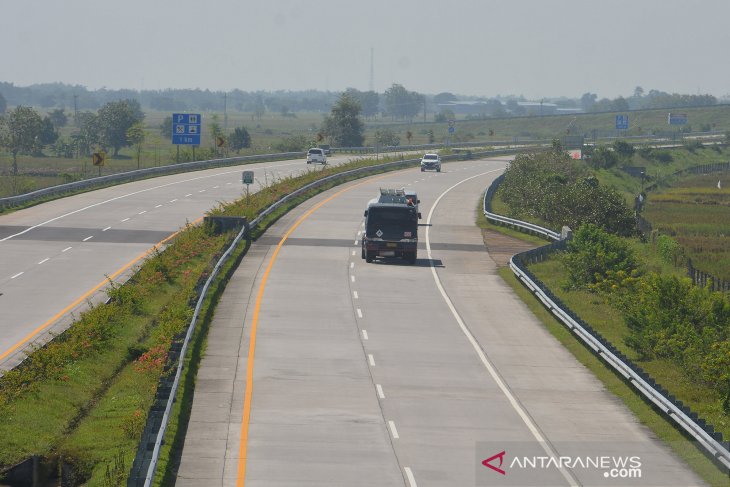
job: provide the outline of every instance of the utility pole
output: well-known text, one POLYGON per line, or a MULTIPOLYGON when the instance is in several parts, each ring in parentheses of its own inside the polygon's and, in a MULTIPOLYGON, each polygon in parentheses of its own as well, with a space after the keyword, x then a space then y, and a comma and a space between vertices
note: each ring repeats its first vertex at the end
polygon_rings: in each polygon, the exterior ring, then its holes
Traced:
POLYGON ((228 123, 227 110, 227 93, 224 93, 224 135, 228 136, 226 135, 228 134, 227 127, 228 123))
POLYGON ((370 72, 369 89, 372 93, 373 92, 375 91, 374 84, 374 50, 371 46, 371 55, 370 72))

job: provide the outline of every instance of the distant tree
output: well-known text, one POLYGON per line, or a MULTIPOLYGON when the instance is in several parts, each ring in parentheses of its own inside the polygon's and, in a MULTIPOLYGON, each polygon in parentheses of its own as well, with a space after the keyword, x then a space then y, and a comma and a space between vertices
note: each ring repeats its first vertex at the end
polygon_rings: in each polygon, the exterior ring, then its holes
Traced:
POLYGON ((360 118, 362 108, 359 102, 346 93, 343 93, 332 108, 330 114, 325 119, 323 126, 324 132, 330 137, 334 144, 345 147, 359 147, 363 145, 364 137, 364 124, 360 118))
POLYGON ((172 136, 172 126, 173 128, 172 116, 166 116, 163 120, 158 127, 159 128, 159 132, 162 137, 169 140, 172 136))
POLYGON ((367 119, 373 118, 377 116, 379 105, 379 95, 373 91, 362 92, 353 88, 348 88, 346 91, 347 94, 358 101, 362 108, 362 115, 367 119))
POLYGON ((593 106, 596 102, 597 98, 597 95, 592 93, 586 93, 582 95, 581 100, 581 104, 582 108, 586 111, 589 111, 593 106))
POLYGON ((121 100, 114 102, 108 102, 98 110, 97 117, 99 140, 104 147, 112 148, 114 157, 118 156, 119 151, 122 147, 126 147, 131 145, 127 138, 127 131, 136 123, 140 122, 144 119, 144 115, 140 108, 139 103, 134 100, 121 100))
POLYGON ((614 111, 626 111, 630 110, 628 101, 624 98, 623 97, 619 97, 615 99, 614 98, 612 105, 613 112, 614 111))
POLYGON ((385 103, 387 113, 396 119, 403 119, 412 120, 422 109, 424 100, 423 96, 415 92, 410 92, 399 84, 393 84, 385 93, 385 103))
POLYGON ((211 134, 214 144, 217 137, 221 137, 224 135, 223 130, 220 124, 218 115, 214 114, 211 118, 211 122, 208 124, 208 128, 211 134))
POLYGON ((0 114, 4 114, 6 112, 7 108, 7 104, 6 100, 2 94, 0 92, 0 114))
POLYGON ((41 147, 44 146, 54 144, 58 139, 59 135, 49 115, 42 119, 42 126, 40 134, 38 136, 38 140, 39 144, 36 148, 37 151, 40 151, 41 147))
POLYGON ((65 108, 59 108, 51 111, 48 116, 55 128, 58 129, 65 126, 68 122, 68 117, 65 113, 65 108))
POLYGON ((140 122, 135 122, 132 126, 128 128, 126 134, 127 142, 134 147, 137 161, 137 168, 140 169, 140 162, 142 149, 142 145, 145 139, 146 135, 144 128, 144 125, 140 122))
POLYGON ((376 144, 380 147, 393 146, 398 146, 400 143, 400 139, 390 128, 386 128, 376 130, 374 136, 376 144))
POLYGON ((644 93, 644 89, 640 86, 636 86, 638 87, 635 87, 633 96, 636 98, 640 98, 642 97, 644 93))
POLYGON ((18 153, 31 153, 36 147, 43 128, 43 121, 38 113, 33 108, 22 106, 18 106, 5 117, 0 118, 0 144, 8 150, 12 155, 13 160, 12 165, 13 175, 17 176, 18 172, 17 157, 18 153))
POLYGON ((245 127, 236 127, 233 132, 228 138, 228 143, 230 148, 238 153, 243 148, 247 148, 251 146, 251 137, 249 133, 245 127))
POLYGON ((453 94, 449 92, 443 92, 434 96, 433 101, 436 104, 441 104, 446 103, 453 102, 458 100, 456 96, 453 94))
POLYGON ((79 156, 88 156, 91 152, 92 147, 100 143, 100 136, 99 131, 98 116, 91 112, 82 112, 78 114, 77 123, 79 129, 77 133, 72 135, 73 145, 79 156))

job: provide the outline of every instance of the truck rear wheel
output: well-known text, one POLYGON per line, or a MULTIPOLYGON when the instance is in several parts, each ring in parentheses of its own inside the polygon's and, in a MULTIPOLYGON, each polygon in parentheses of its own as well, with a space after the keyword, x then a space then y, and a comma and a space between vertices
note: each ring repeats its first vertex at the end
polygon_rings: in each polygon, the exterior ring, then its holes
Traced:
POLYGON ((375 258, 375 252, 373 251, 366 251, 366 262, 369 263, 373 262, 373 261, 375 258))
POLYGON ((417 254, 418 253, 414 252, 411 254, 407 254, 405 257, 406 260, 408 264, 412 265, 415 264, 415 263, 417 259, 417 254))

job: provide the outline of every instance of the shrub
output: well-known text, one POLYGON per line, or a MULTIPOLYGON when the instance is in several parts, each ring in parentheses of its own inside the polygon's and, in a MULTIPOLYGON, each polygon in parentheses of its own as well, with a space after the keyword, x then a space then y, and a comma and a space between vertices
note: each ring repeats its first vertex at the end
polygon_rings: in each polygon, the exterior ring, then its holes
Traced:
POLYGON ((625 275, 635 274, 638 269, 636 257, 626 242, 617 236, 608 233, 594 224, 588 224, 580 227, 573 235, 573 239, 568 242, 567 250, 562 256, 562 261, 566 268, 568 275, 567 287, 574 288, 586 288, 608 278, 613 273, 621 272, 625 275))
POLYGON ((635 152, 635 149, 633 145, 627 142, 621 140, 617 140, 613 142, 613 146, 615 153, 623 157, 629 158, 633 156, 635 152))
POLYGON ((607 169, 615 166, 618 162, 619 158, 615 152, 609 148, 605 146, 600 146, 595 148, 591 157, 590 161, 593 166, 598 169, 600 168, 607 169))
POLYGON ((659 254, 664 262, 676 265, 683 253, 683 250, 677 241, 666 235, 659 235, 656 239, 656 247, 659 254))
POLYGON ((700 380, 716 390, 730 406, 730 298, 726 294, 693 285, 690 279, 673 276, 663 276, 653 273, 641 279, 633 294, 622 301, 622 310, 630 333, 626 340, 627 344, 638 352, 642 359, 662 358, 670 360, 679 365, 688 377, 700 380))

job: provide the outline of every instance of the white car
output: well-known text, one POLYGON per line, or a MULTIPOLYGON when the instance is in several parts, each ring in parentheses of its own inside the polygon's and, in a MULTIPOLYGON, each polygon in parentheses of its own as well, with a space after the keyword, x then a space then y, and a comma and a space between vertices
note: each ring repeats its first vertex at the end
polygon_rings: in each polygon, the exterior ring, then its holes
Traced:
POLYGON ((428 169, 432 169, 438 171, 436 172, 441 172, 441 160, 439 155, 435 153, 428 153, 423 156, 420 164, 422 172, 428 169))
POLYGON ((307 153, 307 158, 306 160, 307 164, 312 164, 316 163, 327 164, 327 158, 324 149, 320 148, 310 148, 307 153))

